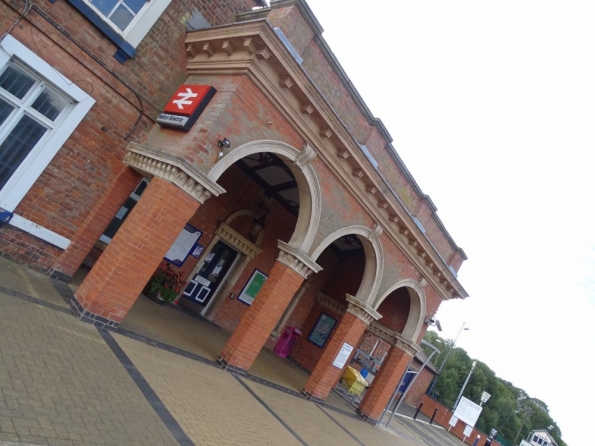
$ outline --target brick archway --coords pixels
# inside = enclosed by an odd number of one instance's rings
[[[247,143],[233,150],[222,158],[213,166],[208,174],[209,181],[216,182],[223,173],[232,165],[239,160],[247,156],[258,153],[269,152],[275,154],[287,163],[287,167],[291,170],[298,186],[300,207],[296,227],[288,245],[302,252],[308,252],[313,243],[316,234],[318,230],[321,213],[321,191],[319,181],[315,171],[310,162],[316,155],[313,149],[309,144],[305,144],[301,151],[285,143],[271,140],[264,140]]]
[[[379,298],[373,303],[372,307],[377,310],[383,301],[390,296],[391,293],[401,288],[405,288],[409,294],[410,302],[410,308],[406,324],[401,334],[408,339],[415,340],[421,332],[425,320],[426,306],[426,296],[423,287],[423,278],[421,283],[411,279],[407,279],[398,282],[390,288]]]
[[[311,257],[315,262],[323,251],[335,241],[346,235],[355,235],[359,237],[364,249],[365,257],[365,266],[364,275],[360,286],[354,298],[363,303],[370,304],[376,295],[381,282],[384,268],[384,257],[381,243],[378,239],[383,230],[378,225],[373,229],[358,225],[354,225],[339,229],[328,236],[312,251]]]

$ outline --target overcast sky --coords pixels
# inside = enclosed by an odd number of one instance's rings
[[[424,192],[431,196],[448,231],[470,259],[460,268],[459,279],[471,296],[465,301],[444,302],[438,314],[446,337],[454,339],[465,320],[471,329],[463,332],[456,343],[507,380],[548,404],[565,440],[571,446],[583,446],[595,395],[593,384],[595,301],[594,147],[595,137],[595,1],[487,1],[307,0],[325,30],[323,35],[374,115],[382,120],[394,139],[393,144]]]

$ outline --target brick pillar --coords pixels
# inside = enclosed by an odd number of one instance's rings
[[[280,254],[270,273],[268,278],[221,353],[217,361],[223,368],[233,373],[244,374],[249,369],[293,297],[306,277],[314,271],[318,272],[321,268],[303,254],[279,241]]]
[[[139,201],[77,291],[70,305],[73,312],[78,318],[105,328],[115,329],[124,318],[157,267],[187,222],[197,210],[200,204],[197,200],[177,186],[156,176],[149,184]]]
[[[124,202],[142,178],[140,174],[125,165],[117,175],[103,195],[91,211],[73,238],[67,249],[54,261],[50,273],[50,277],[64,281],[69,282],[84,260],[87,255]]]
[[[321,357],[302,391],[306,398],[316,402],[323,402],[327,397],[330,392],[336,385],[342,375],[343,371],[347,366],[357,347],[360,339],[371,321],[380,317],[378,313],[364,303],[359,301],[352,296],[347,295],[349,306],[340,323],[330,340]],[[333,365],[333,363],[345,343],[353,347],[353,351],[342,369]]]
[[[405,372],[414,354],[414,350],[409,346],[399,341],[397,346],[392,346],[379,371],[365,395],[357,410],[358,414],[366,420],[375,424],[379,421],[381,416],[401,378]]]

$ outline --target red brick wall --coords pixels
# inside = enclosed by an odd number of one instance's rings
[[[253,0],[221,0],[214,3],[197,0],[189,0],[182,2],[172,2],[139,46],[136,57],[121,64],[114,59],[116,46],[66,1],[39,3],[41,8],[86,48],[140,94],[145,114],[129,140],[124,139],[139,116],[139,102],[135,95],[40,16],[34,9],[10,34],[93,97],[96,103],[16,209],[16,213],[67,238],[72,238],[96,202],[100,199],[120,168],[125,146],[129,141],[143,140],[160,109],[186,77],[185,21],[191,11],[197,9],[214,25],[232,21],[236,13],[249,10],[255,4]],[[0,255],[42,271],[47,271],[55,258],[61,251],[29,235],[5,226],[0,232]],[[10,0],[0,0],[0,17],[6,18],[0,24],[0,33],[4,33],[21,12],[23,4]]]
[[[403,331],[409,315],[411,297],[410,297],[407,288],[399,288],[391,293],[380,305],[377,310],[383,317],[378,321],[383,325],[399,333]]]
[[[312,372],[328,346],[330,341],[327,341],[322,349],[307,339],[313,329],[321,314],[324,313],[333,318],[337,321],[328,339],[331,339],[341,320],[342,316],[324,307],[317,303],[315,303],[306,320],[301,328],[303,335],[297,342],[291,354],[291,358],[301,365],[307,370]]]
[[[319,258],[317,263],[323,268],[322,271],[312,275],[308,280],[309,286],[303,294],[298,303],[290,315],[285,325],[282,329],[287,326],[291,326],[299,328],[302,333],[302,339],[310,333],[305,331],[305,324],[307,319],[315,304],[316,298],[321,289],[329,278],[334,272],[338,265],[334,256],[330,250],[326,250]],[[265,346],[271,350],[278,339],[270,337]]]
[[[346,294],[355,295],[360,287],[364,272],[365,264],[365,259],[363,253],[360,255],[351,255],[343,259],[336,270],[323,287],[322,292],[327,295],[340,302],[346,304]]]
[[[449,428],[449,422],[453,413],[447,408],[441,404],[425,395],[423,395],[421,401],[424,404],[420,412],[431,418],[436,408],[438,410],[433,422],[447,429]],[[471,435],[465,440],[465,443],[472,445],[479,433],[480,439],[478,445],[483,445],[487,439],[487,435],[474,428]],[[464,422],[458,421],[455,427],[449,431],[458,438],[462,440],[464,438],[463,433],[465,426]],[[500,446],[500,443],[496,441],[492,441],[492,445],[496,446]]]
[[[372,358],[381,360],[387,355],[389,350],[391,346],[389,344],[370,333],[366,333],[363,338],[361,343],[358,348],[372,357]]]
[[[426,368],[424,368],[411,387],[410,387],[405,399],[405,403],[415,407],[418,407],[420,403],[434,376],[435,375]],[[420,365],[416,360],[416,364],[419,368]]]

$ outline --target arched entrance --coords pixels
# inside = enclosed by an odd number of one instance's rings
[[[78,317],[108,328],[118,326],[157,267],[173,248],[187,249],[187,246],[177,247],[185,231],[193,234],[195,245],[177,257],[180,261],[176,265],[182,275],[188,276],[195,265],[193,259],[205,253],[207,237],[212,238],[215,233],[220,239],[217,252],[213,252],[216,242],[208,253],[221,258],[220,248],[239,234],[254,245],[251,232],[262,214],[255,218],[247,213],[231,220],[225,226],[220,222],[242,208],[240,196],[244,191],[231,194],[209,178],[177,157],[135,144],[131,146],[124,162],[151,180],[143,194],[76,293],[72,308]],[[258,214],[261,203],[266,212],[274,210],[266,207],[266,200],[274,207],[281,202],[281,207],[295,205],[294,221],[286,235],[279,238],[288,242],[274,240],[273,260],[277,255],[277,243],[284,246],[289,256],[296,258],[311,271],[318,267],[306,257],[301,248],[310,246],[317,229],[320,205],[318,182],[309,161],[316,155],[307,144],[300,151],[283,143],[265,141],[248,144],[233,151],[217,163],[209,173],[210,177],[218,180],[236,160],[244,159],[244,174],[259,179],[263,199],[246,207]],[[279,173],[286,174],[289,186],[281,191],[275,181]],[[253,258],[259,253],[249,245],[245,250],[235,251]],[[205,275],[212,274],[220,264],[208,265]],[[255,162],[264,160],[261,165],[251,168],[249,157]],[[220,282],[211,294],[223,289]],[[207,210],[217,208],[219,217]],[[215,199],[207,200],[214,195],[222,195]],[[234,254],[227,251],[227,257],[232,258]],[[231,242],[231,249],[239,248]],[[232,265],[227,268],[227,274],[232,270]],[[209,293],[203,289],[203,297]]]
[[[373,322],[369,328],[370,334],[390,346],[379,370],[375,378],[363,399],[358,409],[361,416],[373,422],[378,421],[392,394],[419,348],[415,342],[422,329],[425,315],[426,298],[421,284],[411,280],[405,280],[396,284],[374,302],[374,306],[383,317],[381,321]]]
[[[351,226],[334,231],[312,250],[314,258],[325,268],[319,275],[324,282],[316,296],[303,326],[304,336],[300,341],[292,355],[292,360],[312,373],[303,390],[306,397],[315,401],[323,401],[339,379],[343,370],[349,363],[369,322],[380,317],[367,303],[376,291],[382,274],[383,256],[378,237],[381,232],[378,228],[372,229],[361,226]],[[341,362],[336,358],[342,356]]]

